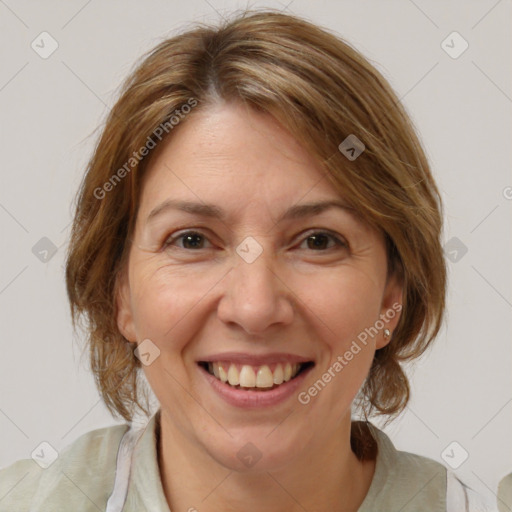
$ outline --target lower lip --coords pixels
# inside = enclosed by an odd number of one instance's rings
[[[297,392],[297,388],[299,388],[312,367],[309,367],[303,371],[296,377],[286,382],[271,390],[263,391],[258,391],[254,389],[244,390],[235,388],[223,382],[212,375],[203,368],[199,366],[199,370],[204,376],[215,392],[224,400],[231,405],[245,409],[254,409],[273,406],[284,402]]]

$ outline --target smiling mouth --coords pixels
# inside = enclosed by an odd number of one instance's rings
[[[211,362],[202,361],[197,364],[217,379],[235,389],[266,391],[274,389],[289,381],[294,379],[300,374],[315,365],[312,361],[303,363],[280,363],[260,366],[244,365],[221,361]]]

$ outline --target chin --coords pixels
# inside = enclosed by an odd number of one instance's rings
[[[240,428],[238,433],[234,435],[231,429],[232,438],[224,436],[222,440],[212,446],[211,439],[209,445],[204,446],[209,455],[221,465],[232,471],[236,471],[240,473],[255,474],[280,470],[294,464],[299,455],[297,447],[307,445],[308,439],[296,439],[292,433],[284,429],[280,432],[276,432],[280,427],[272,432],[272,428],[247,428]]]

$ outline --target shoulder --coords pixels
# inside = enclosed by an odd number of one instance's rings
[[[82,435],[60,452],[55,461],[46,468],[42,467],[32,459],[19,460],[7,467],[0,470],[0,512],[16,510],[21,512],[27,510],[50,510],[66,504],[66,508],[73,508],[81,510],[96,510],[105,506],[114,482],[116,459],[121,438],[128,429],[130,425],[124,424],[94,430]]]
[[[424,510],[434,511],[481,512],[497,512],[497,508],[491,503],[486,502],[483,497],[467,486],[448,468],[436,460],[420,455],[404,451],[397,450],[388,436],[382,431],[373,425],[369,424],[372,433],[378,444],[378,451],[376,468],[373,480],[361,512],[366,512],[372,510],[401,510],[402,512]]]
[[[501,479],[498,485],[498,500],[499,508],[500,512],[512,510],[512,473],[510,473]]]
[[[398,505],[405,511],[429,510],[436,511],[446,510],[446,492],[447,470],[445,466],[430,458],[409,452],[397,450],[387,435],[379,429],[373,429],[372,431],[378,443],[377,467],[380,465],[382,483],[380,493],[391,510]]]

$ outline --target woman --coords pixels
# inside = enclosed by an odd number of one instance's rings
[[[92,370],[107,407],[129,424],[97,430],[78,438],[47,470],[23,460],[0,472],[0,510],[81,510],[134,511],[299,510],[388,511],[494,510],[438,461],[396,450],[387,436],[367,420],[374,413],[396,418],[409,401],[409,383],[400,363],[418,358],[433,341],[441,326],[445,302],[446,271],[440,240],[442,217],[439,195],[421,146],[408,118],[386,81],[359,53],[333,35],[301,19],[270,11],[244,14],[218,28],[201,26],[163,42],[150,53],[127,81],[107,122],[80,189],[66,268],[67,287],[74,320],[86,316]],[[141,369],[159,402],[159,409],[151,414]],[[150,416],[148,424],[136,428],[134,417],[139,409]],[[352,408],[358,406],[367,421],[352,421]]]

